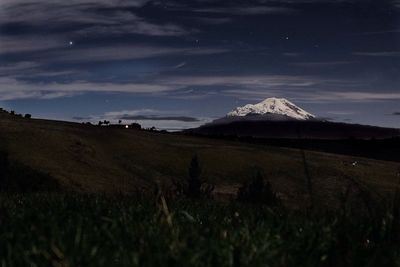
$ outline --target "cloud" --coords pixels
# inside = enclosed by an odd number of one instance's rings
[[[400,112],[394,112],[390,115],[400,116]]]
[[[337,84],[347,82],[346,80],[326,79],[312,76],[290,75],[238,75],[234,76],[230,75],[212,76],[213,75],[205,76],[174,76],[173,75],[166,77],[160,77],[157,81],[163,84],[173,85],[181,87],[186,86],[210,86],[214,87],[218,86],[223,87],[241,87],[244,89],[263,89],[287,87],[308,87],[320,84]]]
[[[378,31],[364,32],[356,34],[357,35],[376,35],[395,33],[400,33],[400,29],[394,29],[390,30],[386,30]]]
[[[308,102],[317,102],[321,103],[326,102],[366,102],[387,101],[400,100],[400,92],[362,92],[356,91],[350,92],[352,91],[341,91],[323,92],[313,93],[315,94],[306,93],[303,97],[299,96],[299,98]]]
[[[290,57],[299,57],[305,54],[303,53],[290,52],[286,52],[282,54],[283,56]]]
[[[27,0],[18,0],[14,1],[8,0],[2,0],[0,5],[1,9],[0,16],[0,23],[4,24],[15,23],[28,23],[33,26],[57,27],[63,25],[80,25],[82,24],[91,25],[95,24],[100,25],[113,25],[131,20],[135,22],[137,17],[131,12],[126,11],[127,8],[138,7],[142,6],[146,1],[94,1],[84,0],[80,1],[76,0],[69,1]],[[52,23],[48,24],[50,20]],[[99,12],[101,10],[104,12]]]
[[[143,82],[133,81],[124,83],[106,82],[90,82],[81,80],[63,83],[59,82],[37,83],[23,81],[14,77],[0,77],[0,100],[6,100],[26,98],[47,98],[66,97],[89,92],[114,92],[144,94],[152,95],[157,94],[163,94],[168,97],[197,97],[199,94],[204,96],[221,95],[243,95],[250,97],[279,91],[292,92],[303,91],[307,90],[312,91],[317,86],[335,86],[350,85],[359,86],[358,81],[349,81],[338,79],[325,79],[320,77],[306,76],[276,75],[262,75],[210,76],[212,75],[198,76],[157,75]]]
[[[382,52],[354,52],[353,55],[360,56],[378,57],[398,57],[400,56],[400,52],[398,51],[384,51]]]
[[[0,35],[0,54],[18,53],[22,53],[42,51],[57,48],[67,47],[67,41],[44,37],[25,36],[9,37]]]
[[[81,121],[86,120],[90,120],[94,119],[90,116],[83,117],[79,116],[75,116],[71,118],[74,120]]]
[[[125,115],[119,118],[122,120],[142,120],[161,121],[172,121],[191,122],[196,122],[201,121],[197,118],[185,116],[168,116],[150,115]]]
[[[62,62],[66,63],[70,62],[81,63],[85,62],[118,61],[125,60],[142,59],[167,56],[174,56],[178,55],[183,56],[209,55],[226,53],[231,50],[220,48],[206,48],[168,47],[145,45],[115,45],[113,46],[108,46],[92,48],[78,48],[68,49],[63,51],[49,52],[44,55],[42,59],[51,62]]]
[[[278,88],[271,88],[267,90],[261,89],[231,89],[225,90],[222,94],[242,99],[258,101],[270,97],[286,97],[294,100],[298,102],[309,103],[354,103],[356,102],[363,103],[381,101],[391,101],[400,100],[400,93],[396,92],[373,92],[351,91],[342,91],[314,90],[311,88],[305,88],[305,90],[297,90],[294,88],[286,87],[286,90],[281,90]]]
[[[161,114],[165,114],[166,112],[164,111],[152,109],[138,109],[136,110],[130,110],[114,111],[106,112],[104,115],[104,117],[118,119],[123,116],[130,116],[147,115],[156,114],[154,113]]]
[[[357,112],[352,111],[348,111],[341,110],[337,111],[329,111],[325,112],[328,114],[337,115],[352,115],[356,113]]]
[[[330,61],[326,62],[301,62],[289,63],[290,66],[307,67],[332,67],[344,65],[348,65],[354,63],[354,61]]]
[[[84,36],[97,36],[102,35],[110,37],[110,35],[122,35],[137,34],[153,36],[178,36],[190,34],[196,31],[195,29],[189,30],[177,25],[170,23],[160,25],[148,22],[141,18],[132,15],[133,17],[127,25],[122,25],[118,24],[114,25],[98,25],[91,27],[86,28],[75,33]]]
[[[173,69],[178,69],[184,67],[186,64],[186,62],[182,62],[173,67]]]
[[[0,25],[6,28],[10,25],[30,29],[30,33],[33,37],[34,41],[30,42],[25,42],[17,39],[9,41],[9,45],[2,40],[3,51],[8,49],[6,48],[14,43],[19,41],[20,50],[40,50],[51,48],[60,41],[65,41],[66,35],[70,38],[83,37],[94,37],[116,35],[124,35],[135,34],[153,36],[179,36],[189,34],[196,31],[193,29],[187,29],[179,25],[166,21],[158,23],[153,22],[141,17],[134,13],[138,9],[150,1],[146,0],[121,1],[113,0],[107,1],[103,0],[99,1],[84,0],[80,1],[74,0],[70,1],[22,0],[2,0],[0,3]],[[47,41],[42,41],[42,35],[49,37]],[[37,38],[40,34],[41,38]]]
[[[116,121],[121,120],[125,123],[129,123],[133,121],[137,122],[143,126],[141,127],[148,128],[154,126],[159,129],[174,130],[178,130],[197,127],[201,125],[211,121],[213,119],[206,117],[192,117],[181,114],[187,114],[187,111],[171,111],[151,109],[149,108],[147,109],[127,110],[117,111],[113,111],[107,112],[101,115],[91,116],[93,122],[105,119],[111,121]]]
[[[41,65],[35,62],[25,61],[20,61],[22,62],[12,63],[11,65],[11,63],[0,65],[0,76],[4,76],[13,75],[17,73],[22,73],[20,72],[26,73],[36,69]]]
[[[114,92],[137,93],[145,93],[149,94],[166,91],[177,90],[176,86],[159,84],[141,83],[127,83],[123,84],[119,83],[96,83],[84,81],[78,81],[67,83],[30,83],[7,77],[0,78],[0,100],[24,99],[28,98],[49,99],[63,97],[68,97],[87,92]]]
[[[231,18],[221,17],[198,17],[193,19],[196,21],[198,21],[205,24],[216,25],[230,23],[233,21]]]
[[[289,14],[295,12],[296,10],[291,8],[275,6],[267,6],[255,5],[251,6],[249,5],[247,6],[238,6],[224,7],[208,8],[204,8],[192,9],[191,11],[199,13],[216,13],[236,15],[245,16],[252,15],[275,14]]]

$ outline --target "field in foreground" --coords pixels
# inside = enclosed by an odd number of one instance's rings
[[[236,142],[133,130],[117,129],[54,121],[27,119],[0,113],[0,150],[6,151],[11,161],[44,174],[57,182],[63,191],[70,191],[90,193],[132,193],[142,190],[152,191],[156,183],[170,184],[174,181],[185,179],[190,160],[194,154],[198,154],[202,168],[202,178],[208,182],[216,185],[215,195],[234,197],[240,184],[250,179],[255,168],[260,169],[286,204],[296,206],[307,202],[307,174],[312,180],[314,198],[318,204],[334,204],[342,192],[351,184],[358,184],[380,196],[384,196],[392,192],[398,182],[398,163],[307,151],[303,154],[300,150],[258,145],[245,144]],[[29,179],[26,175],[21,175],[23,180]],[[351,165],[356,162],[356,166]]]
[[[339,210],[334,214],[320,213],[310,214],[294,213],[281,208],[271,209],[259,206],[255,207],[236,203],[219,204],[207,201],[197,202],[182,200],[164,205],[158,200],[141,200],[123,197],[108,198],[99,196],[50,194],[20,195],[1,194],[0,199],[0,266],[260,266],[379,266],[398,266],[400,262],[400,244],[397,233],[398,218],[387,209],[373,215],[353,215],[350,210]]]

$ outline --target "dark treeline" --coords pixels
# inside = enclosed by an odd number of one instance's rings
[[[246,138],[240,138],[241,141],[260,143],[274,146],[294,148],[300,148],[324,152],[347,155],[354,156],[364,157],[381,160],[396,161],[400,161],[400,138],[380,139],[372,139],[368,140],[354,139],[332,140],[310,139],[268,139]]]
[[[199,137],[206,137],[232,141],[236,141],[254,144],[259,144],[272,146],[292,148],[303,149],[321,152],[339,154],[351,156],[363,157],[380,160],[400,162],[400,137],[396,137],[384,139],[359,139],[353,138],[333,140],[319,139],[304,139],[272,138],[239,137],[232,135],[213,135],[187,134]]]

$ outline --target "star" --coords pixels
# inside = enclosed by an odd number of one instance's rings
[[[288,36],[284,39],[289,40],[289,37]]]
[[[69,45],[72,46],[74,44],[73,41],[69,41]]]

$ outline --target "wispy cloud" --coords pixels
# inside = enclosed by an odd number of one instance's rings
[[[57,48],[67,47],[67,40],[60,40],[56,38],[51,38],[43,37],[39,38],[34,36],[19,36],[11,37],[0,35],[0,54],[17,53],[22,53],[42,51]]]
[[[56,47],[60,47],[68,41],[64,38],[91,37],[135,34],[153,36],[179,36],[189,34],[196,31],[167,21],[160,23],[153,22],[141,17],[134,13],[136,9],[149,2],[149,0],[136,0],[132,1],[114,0],[107,1],[103,0],[98,1],[86,0],[55,1],[41,0],[31,1],[33,0],[2,0],[0,3],[0,25],[19,25],[19,27],[27,27],[31,28],[30,34],[31,40],[27,39],[27,35],[22,39],[17,36],[8,36],[7,39],[3,36],[0,43],[2,53],[11,52],[43,50]],[[39,38],[35,34],[40,32],[45,34]]]
[[[352,115],[356,113],[355,111],[350,111],[340,110],[336,110],[334,111],[329,111],[325,112],[328,114],[335,115],[341,115],[339,116],[346,115]]]
[[[304,55],[304,53],[292,52],[286,52],[282,54],[283,56],[290,57],[299,57]]]
[[[106,46],[94,48],[77,48],[67,49],[63,51],[59,51],[46,53],[43,59],[52,62],[86,62],[115,61],[139,59],[152,58],[156,57],[180,55],[180,56],[209,55],[225,53],[229,52],[229,49],[217,48],[209,48],[205,47],[199,48],[177,47],[168,47],[145,45],[116,45],[112,46]]]
[[[344,65],[348,65],[354,63],[354,61],[328,61],[326,62],[300,62],[290,63],[288,64],[292,66],[305,67],[332,67]]]
[[[232,21],[232,19],[227,17],[195,17],[194,20],[205,24],[215,25],[222,24],[231,23]]]
[[[358,33],[357,35],[380,35],[385,34],[400,33],[400,29],[394,29],[390,30],[386,30],[378,31],[374,31]]]
[[[400,100],[400,93],[396,92],[359,92],[355,91],[351,92],[335,91],[330,92],[321,92],[314,94],[305,94],[303,100],[314,102],[333,102],[337,101],[346,102],[366,102],[385,101],[389,101]]]
[[[145,109],[138,109],[136,110],[131,110],[113,111],[107,112],[101,115],[96,115],[90,116],[91,121],[95,122],[99,120],[103,120],[105,119],[114,122],[121,120],[125,123],[129,123],[133,121],[139,123],[146,128],[154,126],[159,129],[176,130],[181,130],[181,129],[197,127],[203,124],[211,121],[213,119],[206,117],[194,117],[183,115],[182,114],[188,113],[184,111],[169,111],[165,110]]]
[[[145,120],[156,121],[172,121],[191,122],[196,122],[201,121],[197,118],[185,116],[169,116],[151,115],[125,115],[119,118],[122,120],[142,120],[147,121]]]
[[[177,36],[186,35],[192,33],[196,31],[195,29],[190,30],[178,25],[170,23],[164,24],[156,24],[148,22],[142,18],[137,17],[132,15],[133,17],[129,24],[123,25],[115,24],[117,25],[98,25],[86,28],[75,33],[84,36],[99,36],[101,35],[110,37],[110,35],[122,35],[137,34],[153,36]]]
[[[178,69],[184,67],[186,64],[186,62],[182,62],[173,67],[173,69]]]
[[[317,91],[309,89],[299,91],[293,88],[290,88],[283,91],[276,88],[274,89],[264,90],[254,89],[250,90],[238,89],[229,89],[223,92],[227,95],[242,99],[258,101],[272,96],[279,97],[287,97],[298,102],[307,103],[363,103],[381,101],[393,101],[400,100],[400,93],[396,92],[373,92],[351,91],[319,90]]]
[[[105,113],[104,116],[108,118],[112,118],[117,119],[123,116],[131,116],[146,115],[157,114],[161,114],[165,115],[167,112],[165,111],[153,109],[138,109],[134,110],[126,110],[114,111],[110,111]]]
[[[324,79],[310,76],[282,75],[242,75],[232,76],[228,75],[224,76],[213,76],[177,76],[161,77],[158,81],[164,84],[184,86],[215,86],[234,87],[241,86],[247,88],[269,88],[282,86],[305,87],[322,83],[335,82],[335,80]]]
[[[93,120],[93,117],[89,116],[81,117],[83,116],[75,116],[71,118],[76,121],[82,121],[86,120],[90,121]]]
[[[114,92],[144,94],[164,94],[168,92],[182,92],[177,97],[195,97],[199,95],[206,96],[219,95],[242,96],[252,97],[264,95],[273,92],[278,92],[283,90],[287,92],[309,91],[315,93],[313,88],[324,86],[341,86],[345,85],[360,86],[361,82],[357,81],[337,79],[329,79],[318,77],[309,76],[273,75],[253,75],[231,76],[182,76],[170,75],[166,76],[160,75],[146,81],[142,82],[133,81],[124,83],[100,82],[76,81],[65,83],[35,83],[23,81],[15,78],[7,77],[0,78],[0,100],[6,100],[22,98],[50,98],[70,96],[87,92]],[[322,95],[326,98],[333,97],[333,96]],[[168,97],[175,97],[171,93]]]
[[[137,83],[120,84],[122,83],[96,83],[83,81],[79,81],[67,83],[30,83],[12,78],[6,77],[4,78],[0,78],[0,100],[6,100],[30,98],[46,99],[64,97],[68,97],[87,92],[114,92],[137,93],[144,93],[149,94],[177,89],[175,86],[163,84]]]
[[[238,6],[224,7],[206,8],[202,8],[194,9],[191,11],[202,13],[218,13],[236,15],[244,16],[251,15],[274,14],[289,14],[297,11],[291,8],[285,7],[275,6],[249,5],[247,6]]]
[[[400,52],[398,51],[383,51],[381,52],[354,52],[353,55],[360,56],[378,57],[398,57],[400,56]]]
[[[16,73],[25,72],[23,73],[29,72],[36,69],[40,67],[40,64],[36,63],[37,62],[25,61],[20,61],[22,62],[12,63],[11,63],[0,65],[0,76],[2,76],[15,75]]]

